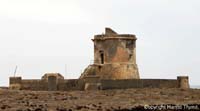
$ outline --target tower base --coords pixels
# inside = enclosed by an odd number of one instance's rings
[[[139,75],[138,69],[136,64],[125,64],[119,63],[116,63],[112,64],[93,64],[88,66],[81,75],[80,78],[80,79],[84,78],[88,76],[99,76],[101,80],[102,79],[138,79],[140,78]]]

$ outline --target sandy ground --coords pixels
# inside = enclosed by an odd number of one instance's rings
[[[89,91],[71,91],[59,92],[37,91],[26,91],[12,90],[0,89],[0,111],[72,111],[76,110],[87,111],[91,110],[96,111],[114,111],[133,110],[139,108],[143,106],[152,105],[172,104],[176,105],[195,104],[200,104],[200,89],[191,89],[187,90],[179,89],[153,89],[147,88],[149,89],[135,89],[115,90],[111,90]]]

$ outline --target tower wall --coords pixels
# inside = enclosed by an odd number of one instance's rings
[[[121,39],[116,37],[116,38],[105,40],[94,40],[94,63],[97,64],[102,64],[102,63],[101,60],[101,54],[103,54],[104,58],[104,62],[103,64],[112,63],[123,63],[132,64],[136,64],[135,44],[135,40],[133,39]]]
[[[98,76],[102,79],[139,79],[139,75],[138,68],[136,62],[136,43],[137,37],[136,39],[135,35],[129,34],[118,34],[111,29],[110,28],[106,28],[105,34],[97,35],[95,35],[93,40],[94,44],[94,64],[89,66],[85,70],[82,74],[80,78],[83,78],[91,75],[95,76],[94,75]]]

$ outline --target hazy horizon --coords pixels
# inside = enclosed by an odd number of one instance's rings
[[[200,1],[194,0],[161,0],[125,0],[121,1],[107,0],[96,1],[92,0],[67,0],[69,1],[61,0],[8,0],[4,1],[0,1],[0,66],[0,71],[1,75],[0,80],[0,86],[8,86],[9,77],[13,75],[16,64],[18,66],[17,75],[27,79],[38,79],[42,77],[44,73],[53,72],[61,73],[66,78],[78,78],[83,70],[90,64],[93,59],[93,44],[91,40],[95,34],[100,34],[104,32],[105,27],[109,27],[121,34],[135,34],[137,38],[136,47],[137,62],[141,79],[142,78],[153,78],[174,79],[178,76],[183,75],[188,75],[190,80],[190,85],[200,85],[199,77],[200,71],[199,67],[200,65],[200,46],[199,41],[200,31]]]

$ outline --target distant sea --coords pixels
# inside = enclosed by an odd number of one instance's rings
[[[200,89],[200,85],[192,85],[189,87],[196,89]]]

